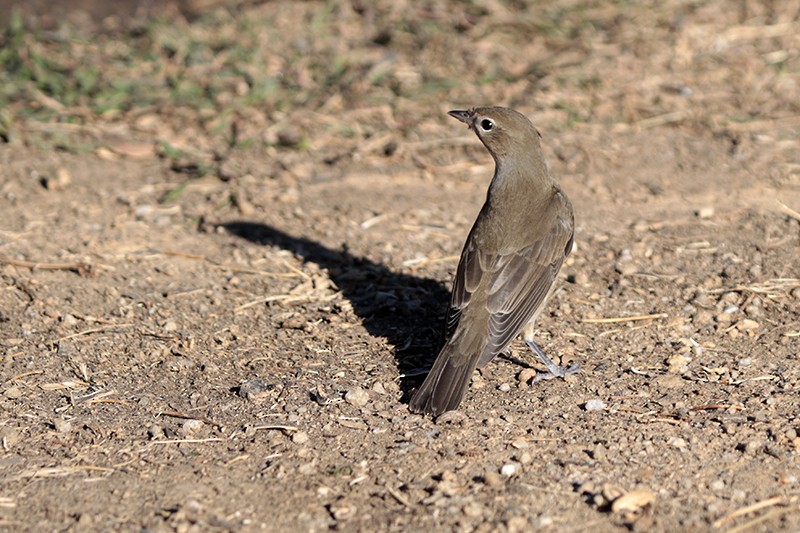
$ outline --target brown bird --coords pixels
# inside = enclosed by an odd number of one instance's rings
[[[495,161],[495,171],[483,206],[466,240],[457,269],[449,307],[446,316],[441,349],[426,379],[411,399],[410,408],[413,412],[437,414],[457,408],[464,396],[474,370],[482,367],[504,350],[521,331],[528,346],[538,355],[550,372],[536,380],[559,377],[579,371],[578,364],[566,369],[553,363],[534,342],[533,333],[534,322],[552,291],[554,281],[563,262],[572,249],[574,220],[573,209],[570,202],[547,169],[542,152],[539,132],[525,116],[511,109],[502,107],[479,107],[474,109],[450,111],[450,115],[466,124],[479,138]]]

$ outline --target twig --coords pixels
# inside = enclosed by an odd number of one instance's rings
[[[73,338],[77,337],[105,331],[109,331],[118,328],[123,328],[132,327],[136,324],[130,323],[125,323],[123,324],[111,324],[106,326],[102,326],[81,331],[58,339],[58,343],[59,342]]]
[[[713,523],[713,527],[717,528],[734,520],[735,518],[761,510],[765,508],[781,504],[785,501],[782,496],[775,496],[764,500],[760,501],[732,512],[725,516],[717,520]]]
[[[115,394],[115,390],[103,391],[102,389],[78,398],[77,398],[72,401],[73,405],[77,405],[86,402],[96,402],[101,399],[109,396]]]
[[[788,215],[798,220],[800,220],[800,212],[797,211],[788,206],[782,202],[778,200],[775,201],[780,205],[782,211]]]
[[[50,467],[44,468],[34,471],[24,472],[18,477],[22,478],[53,477],[58,477],[86,471],[91,471],[109,473],[114,472],[113,468],[85,465],[83,466],[61,467]]]
[[[92,273],[94,269],[93,265],[87,263],[81,262],[55,263],[45,262],[35,262],[13,259],[4,257],[0,257],[0,264],[6,264],[34,270],[63,270],[72,271],[80,275],[88,275]]]
[[[408,267],[413,270],[432,264],[444,262],[453,262],[458,260],[461,257],[457,255],[448,256],[436,258],[429,258],[413,259],[405,261],[402,264],[403,266]]]
[[[717,410],[715,409],[728,409],[732,408],[738,410],[743,410],[744,408],[743,406],[735,404],[712,404],[710,405],[706,405],[694,407],[690,408],[690,411]]]
[[[215,442],[222,441],[225,439],[219,438],[207,438],[203,439],[179,439],[157,440],[151,441],[152,444],[173,444],[194,443],[198,443]]]
[[[752,528],[757,525],[772,519],[780,517],[791,512],[800,510],[799,506],[789,507],[780,509],[776,509],[759,517],[757,517],[745,523],[728,530],[726,533],[739,533]]]
[[[311,294],[300,295],[282,294],[260,298],[239,306],[233,312],[238,313],[252,307],[266,303],[275,302],[294,303],[314,299]],[[322,302],[333,300],[341,294],[337,292],[330,295],[319,298],[317,301]]]
[[[635,125],[643,129],[647,129],[663,125],[682,121],[682,120],[688,116],[689,112],[682,110],[646,118],[635,122]]]
[[[400,493],[396,489],[392,488],[388,483],[385,487],[388,493],[399,502],[399,503],[408,508],[412,507],[411,503]]]
[[[670,315],[666,313],[654,313],[656,314],[638,315],[626,317],[595,318],[584,318],[580,319],[581,322],[593,324],[608,323],[618,323],[632,321],[650,320],[651,319],[666,318]]]
[[[28,376],[44,374],[44,371],[40,370],[36,371],[30,371],[15,375],[10,378],[9,381],[15,381]]]
[[[220,427],[220,424],[206,417],[199,417],[187,414],[174,411],[164,411],[159,413],[160,416],[165,416],[183,419],[190,420],[199,420],[209,425]]]
[[[168,250],[159,250],[159,253],[169,256],[180,257],[190,259],[206,261],[207,259],[204,255],[191,254],[187,253],[178,251]]]
[[[299,427],[294,425],[272,424],[257,424],[250,427],[255,430],[273,430],[294,431],[298,431]]]

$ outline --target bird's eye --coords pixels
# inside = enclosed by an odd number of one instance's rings
[[[481,128],[485,131],[490,131],[494,129],[495,125],[493,121],[489,119],[482,119],[480,123]]]

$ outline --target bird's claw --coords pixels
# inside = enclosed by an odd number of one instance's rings
[[[548,373],[538,373],[533,380],[532,384],[541,381],[549,380],[557,378],[566,378],[566,376],[581,372],[581,365],[577,362],[568,367],[560,366],[553,362],[541,349],[534,341],[525,340],[526,344],[534,351],[542,362],[548,369]]]

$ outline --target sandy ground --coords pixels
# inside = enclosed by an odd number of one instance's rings
[[[256,25],[264,63],[253,72],[284,70],[307,100],[257,101],[227,116],[247,145],[227,150],[217,124],[227,102],[211,113],[157,103],[110,114],[83,113],[80,125],[63,120],[80,102],[49,119],[16,115],[0,149],[0,526],[7,531],[605,531],[796,531],[800,529],[800,268],[800,3],[666,2],[654,7],[572,2],[530,7],[517,3],[435,3],[429,7],[278,1],[212,12],[207,19],[173,22],[185,36],[234,35]],[[475,376],[461,409],[434,419],[408,413],[407,403],[434,351],[458,253],[481,203],[494,167],[478,140],[445,114],[448,109],[487,103],[511,105],[526,113],[542,131],[548,163],[576,207],[576,249],[561,271],[558,290],[540,319],[539,342],[553,357],[581,363],[585,373],[569,379],[529,384],[539,365],[521,342]],[[313,57],[344,57],[349,61],[334,80],[319,81]],[[55,107],[45,96],[11,110]],[[129,34],[102,34],[101,43],[132,42]]]

